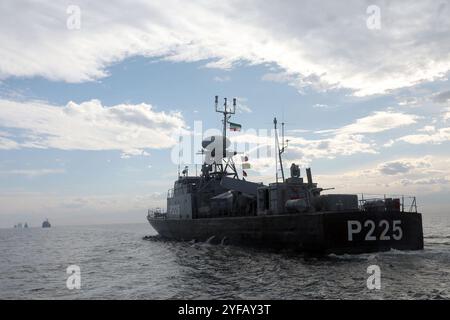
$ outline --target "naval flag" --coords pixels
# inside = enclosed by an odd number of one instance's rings
[[[230,131],[240,131],[242,126],[239,124],[231,122],[228,122],[230,126],[229,127]]]

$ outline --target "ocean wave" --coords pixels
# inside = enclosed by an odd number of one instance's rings
[[[31,229],[29,246],[18,246],[18,239],[13,236],[5,238],[0,266],[0,278],[6,269],[8,278],[2,279],[1,299],[50,299],[54,298],[103,299],[192,299],[200,297],[208,299],[232,299],[238,297],[264,299],[449,299],[450,287],[442,285],[450,283],[448,236],[436,237],[438,233],[434,231],[426,237],[424,250],[412,251],[391,250],[383,252],[354,255],[347,254],[316,257],[288,252],[269,252],[264,250],[228,245],[216,245],[206,242],[185,242],[168,240],[156,235],[143,236],[150,233],[147,226],[124,225],[111,227],[112,232],[105,232],[110,227],[101,227],[54,229],[48,234],[45,242],[39,241],[39,235]],[[81,267],[82,289],[75,294],[66,288],[66,267],[75,263]],[[375,292],[366,288],[367,268],[371,265],[379,265],[382,273],[382,290]],[[37,271],[42,278],[34,278]],[[113,288],[124,288],[121,292]]]

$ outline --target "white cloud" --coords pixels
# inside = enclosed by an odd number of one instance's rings
[[[137,149],[129,149],[122,153],[121,156],[122,159],[126,159],[130,158],[134,156],[147,156],[151,155],[147,152],[143,150]]]
[[[444,104],[450,102],[450,90],[446,90],[448,91],[444,91],[434,94],[433,97],[432,96],[434,102]]]
[[[286,133],[291,134],[302,133],[306,133],[310,132],[310,130],[302,129],[291,129],[286,131],[288,132]]]
[[[447,108],[446,111],[443,116],[443,120],[446,121],[450,119],[450,108]]]
[[[393,146],[395,142],[395,140],[391,139],[389,139],[386,143],[382,144],[384,145],[382,146],[387,148]]]
[[[0,77],[16,76],[21,77],[43,76],[49,79],[73,82],[89,81],[107,76],[107,66],[131,56],[161,57],[171,61],[198,61],[210,58],[207,67],[230,68],[242,62],[253,64],[272,64],[280,71],[279,76],[265,76],[266,79],[285,81],[299,88],[311,86],[319,90],[331,88],[348,88],[360,96],[386,92],[443,77],[450,69],[449,5],[431,0],[415,3],[400,1],[382,1],[377,4],[381,9],[381,30],[369,30],[366,25],[368,3],[354,0],[345,3],[308,1],[261,2],[257,0],[217,2],[168,0],[163,2],[123,1],[113,0],[105,2],[81,0],[77,2],[81,9],[81,30],[67,30],[66,25],[68,2],[56,2],[11,1],[2,5],[0,21]]]
[[[289,147],[288,151],[291,158],[296,158],[299,156],[303,157],[305,161],[310,161],[313,159],[327,158],[332,159],[338,156],[347,156],[360,153],[376,153],[376,145],[369,141],[365,141],[364,136],[355,134],[337,134],[330,138],[314,139],[310,140],[296,137],[290,137]]]
[[[415,123],[419,116],[397,112],[385,111],[377,111],[371,115],[358,119],[353,123],[349,125],[343,127],[334,131],[343,134],[350,134],[373,133],[377,133],[400,127],[407,126]]]
[[[41,102],[19,102],[4,100],[0,100],[0,127],[18,129],[0,140],[0,148],[6,149],[21,148],[52,148],[66,150],[118,150],[123,152],[123,156],[138,155],[149,155],[144,149],[153,149],[169,148],[176,143],[175,134],[186,125],[180,113],[157,111],[151,105],[143,103],[136,105],[122,104],[109,107],[104,106],[97,99],[78,104],[70,101],[66,106],[56,106]]]
[[[444,142],[450,141],[450,128],[441,128],[430,131],[426,134],[416,134],[408,135],[398,138],[397,141],[401,141],[406,142],[412,144],[440,144]]]
[[[400,182],[404,185],[414,184],[417,185],[446,185],[446,186],[450,185],[450,181],[449,178],[443,177],[439,178],[426,178],[413,180],[405,179],[404,179]]]
[[[435,132],[436,130],[435,126],[429,125],[424,126],[422,129],[417,130],[421,132],[426,132],[430,133],[431,132]]]
[[[336,192],[350,192],[382,194],[408,194],[420,196],[424,194],[431,194],[437,192],[450,191],[450,162],[448,158],[428,155],[423,157],[399,158],[394,160],[366,166],[366,168],[359,168],[345,172],[340,172],[330,175],[318,175],[316,180],[322,185],[336,187]]]
[[[447,113],[450,109],[450,100],[447,99],[450,95],[450,91],[438,91],[438,89],[431,89],[430,87],[416,86],[405,90],[408,94],[397,93],[397,95],[393,95],[398,102],[398,109],[405,109],[403,110],[414,108],[418,112],[422,112],[427,118],[433,118],[433,122],[435,123],[442,119],[445,121],[448,115]],[[431,115],[437,115],[435,116],[429,116]]]
[[[285,156],[288,161],[295,161],[303,165],[308,165],[313,159],[332,159],[342,156],[348,156],[363,153],[370,154],[374,154],[378,152],[378,145],[373,141],[366,138],[364,134],[374,134],[416,123],[417,116],[403,113],[396,112],[378,111],[368,116],[357,119],[352,123],[336,129],[322,130],[312,133],[317,137],[311,138],[306,138],[300,135],[305,131],[289,130],[285,138],[289,143]],[[267,147],[273,148],[274,140],[273,131],[268,132],[247,131],[229,136],[232,142],[237,143],[237,149],[239,152],[251,150],[254,159],[263,152],[267,153]],[[267,166],[273,161],[272,157],[268,162],[263,155],[253,167],[256,171],[273,170]],[[394,141],[385,144],[386,147],[392,145]],[[275,151],[271,150],[270,155]]]
[[[416,97],[409,97],[401,99],[398,103],[399,106],[416,106],[420,101],[420,99]]]
[[[11,170],[0,170],[0,175],[17,175],[29,177],[31,178],[36,177],[54,174],[60,174],[65,173],[65,169],[13,169]]]
[[[217,82],[227,82],[231,80],[231,77],[229,76],[215,76],[213,80]]]
[[[291,135],[286,136],[285,139],[289,141],[289,145],[284,156],[287,161],[294,161],[307,166],[313,159],[333,159],[337,157],[346,156],[362,153],[372,154],[377,153],[375,144],[371,142],[365,141],[363,136],[359,135],[353,135],[339,134],[329,138],[308,139]],[[233,143],[237,143],[236,151],[241,152],[245,151],[251,155],[253,169],[258,171],[271,170],[274,163],[273,157],[271,155],[275,154],[273,149],[274,141],[273,137],[258,136],[254,134],[245,133],[245,134],[235,136],[230,139]]]
[[[430,157],[427,158],[413,159],[403,159],[392,161],[381,163],[378,167],[379,172],[385,175],[392,175],[403,174],[413,171],[411,170],[430,168],[430,160],[429,162]]]
[[[322,109],[329,109],[333,107],[326,104],[315,104],[314,103],[313,108]]]
[[[379,169],[381,173],[389,175],[395,175],[395,174],[408,172],[410,170],[410,166],[409,163],[407,163],[400,161],[393,161],[395,162],[386,163],[382,164]]]
[[[236,111],[239,113],[252,113],[252,109],[247,104],[248,99],[246,98],[240,97],[235,98],[237,99]]]
[[[17,149],[19,148],[19,144],[16,142],[10,139],[11,135],[9,133],[0,131],[0,150],[4,149],[5,150]]]

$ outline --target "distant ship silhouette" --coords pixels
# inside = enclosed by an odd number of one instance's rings
[[[23,223],[25,224],[19,223],[15,225],[14,224],[14,228],[22,229],[23,228],[28,228],[28,226],[27,222]]]
[[[50,228],[51,226],[51,225],[48,220],[47,218],[42,224],[42,228]]]

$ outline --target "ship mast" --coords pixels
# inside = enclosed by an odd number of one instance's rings
[[[224,98],[224,106],[221,110],[218,105],[218,97],[216,94],[215,99],[215,112],[223,114],[223,121],[222,119],[223,124],[222,159],[222,163],[220,164],[215,163],[217,167],[218,165],[221,173],[227,175],[233,175],[236,179],[238,176],[236,168],[232,158],[227,158],[227,125],[231,116],[236,113],[236,98],[233,98],[233,105],[229,108],[227,102],[227,98]],[[227,174],[227,168],[230,167],[233,172],[231,174]],[[223,163],[223,162],[225,162],[225,167]]]
[[[224,98],[224,109],[222,110],[221,111],[218,107],[218,97],[216,94],[215,99],[215,111],[219,113],[222,113],[224,118],[223,121],[223,133],[224,143],[226,143],[226,134],[227,136],[226,130],[227,124],[232,114],[235,114],[236,108],[236,98],[233,98],[233,107],[229,109],[228,108],[227,102],[227,98]],[[226,158],[226,149],[224,145],[223,150],[223,158]]]
[[[282,147],[280,148],[278,133],[277,128],[277,120],[275,116],[273,123],[274,123],[275,139],[275,147],[277,154],[275,157],[276,182],[277,184],[278,182],[278,162],[279,160],[282,178],[282,182],[284,182],[285,181],[284,170],[283,166],[282,155],[285,151],[288,145],[287,144],[290,140],[286,140],[286,145],[285,146],[284,133],[284,127],[285,123],[283,121],[282,124]]]

